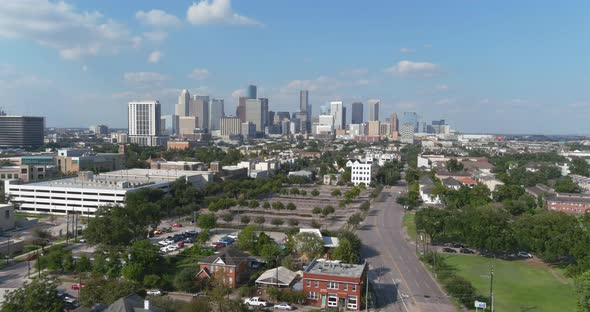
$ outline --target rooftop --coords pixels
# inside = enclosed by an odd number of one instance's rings
[[[338,260],[334,260],[316,259],[305,269],[304,273],[319,274],[323,274],[335,276],[358,278],[361,278],[365,270],[366,264],[348,264],[342,263]]]

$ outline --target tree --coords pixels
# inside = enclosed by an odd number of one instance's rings
[[[379,168],[375,177],[376,181],[377,181],[385,185],[389,185],[391,186],[396,184],[401,178],[401,173],[403,169],[403,164],[396,160],[392,160],[387,162]]]
[[[136,263],[128,263],[122,270],[122,276],[129,280],[137,282],[142,282],[144,277],[144,272],[142,266]]]
[[[319,256],[323,253],[324,249],[324,243],[323,239],[315,234],[307,232],[303,232],[295,235],[296,245],[296,251],[306,256],[311,259]]]
[[[556,192],[565,193],[578,193],[581,191],[578,185],[573,181],[571,177],[567,176],[556,181],[554,188]]]
[[[90,272],[92,269],[92,264],[90,261],[87,256],[83,255],[76,261],[76,271],[79,272]]]
[[[316,197],[320,195],[320,192],[316,189],[315,189],[311,192],[312,196]]]
[[[586,160],[582,158],[574,158],[571,163],[570,172],[573,174],[578,174],[586,177],[590,175],[590,167]]]
[[[463,171],[464,167],[464,165],[459,161],[455,158],[452,158],[446,162],[445,165],[448,171],[453,172],[458,172]]]
[[[305,196],[307,195],[307,191],[305,190],[301,190],[300,193],[300,195]]]
[[[216,227],[216,223],[217,217],[213,214],[202,214],[198,216],[197,223],[198,227],[205,231],[208,231]]]
[[[291,202],[290,202],[286,205],[286,209],[289,210],[296,210],[296,205]]]
[[[237,239],[236,245],[240,250],[249,251],[254,251],[256,247],[257,235],[256,226],[252,224],[253,225],[248,225],[241,230],[240,234]]]
[[[163,259],[159,251],[159,247],[152,245],[149,240],[135,241],[129,249],[129,262],[135,264],[139,265],[139,266],[145,274],[157,273],[157,269],[160,265]]]
[[[101,276],[94,276],[85,281],[85,287],[80,290],[80,301],[83,306],[90,307],[97,303],[106,304],[110,304],[122,297],[127,296],[136,292],[140,289],[137,283],[123,279],[115,279],[117,278],[106,279]]]
[[[347,222],[347,224],[353,228],[353,229],[357,227],[360,223],[363,220],[360,213],[354,213],[354,214],[350,216]]]
[[[279,201],[275,202],[272,203],[272,208],[276,210],[281,210],[285,208],[283,203]]]
[[[329,205],[325,207],[322,210],[322,216],[326,217],[328,215],[335,212],[335,208],[331,205]]]
[[[355,264],[359,262],[359,254],[358,250],[354,250],[351,242],[347,239],[340,239],[338,247],[334,251],[332,255],[334,259],[343,261],[344,263]]]
[[[254,221],[257,224],[262,224],[266,222],[264,221],[266,221],[264,217],[261,216],[257,216]]]
[[[312,214],[321,214],[322,212],[322,208],[318,207],[314,207],[312,210]]]
[[[337,197],[342,195],[342,192],[338,189],[336,189],[332,191],[331,194],[332,196]]]
[[[271,220],[271,224],[277,226],[277,227],[280,226],[284,224],[284,220],[279,218],[274,218]]]
[[[299,221],[295,219],[289,219],[288,222],[289,225],[292,226],[297,226],[299,223]]]
[[[224,214],[222,217],[223,221],[228,222],[229,222],[233,221],[234,217],[233,214],[229,213],[228,214]]]
[[[64,301],[57,296],[58,281],[51,279],[33,279],[31,282],[27,282],[21,287],[15,290],[7,292],[4,297],[4,301],[0,311],[5,312],[37,311],[58,312],[64,311]]]
[[[290,193],[292,195],[299,195],[300,193],[298,188],[291,188]]]
[[[269,202],[264,202],[263,204],[263,208],[266,209],[272,208],[271,207],[271,206]]]
[[[283,258],[280,265],[290,270],[295,271],[297,268],[297,264],[296,266],[295,260],[293,256],[289,254]]]
[[[250,217],[248,216],[242,216],[240,220],[242,222],[240,223],[246,224],[250,223]]]
[[[49,231],[38,228],[33,231],[33,238],[34,244],[41,246],[43,252],[45,246],[49,245],[49,243],[52,237],[50,232]]]
[[[202,279],[198,275],[199,269],[195,267],[187,267],[178,272],[175,277],[173,283],[174,287],[179,290],[190,293],[195,293],[201,290],[204,285]]]
[[[586,271],[578,277],[576,278],[575,283],[576,291],[578,299],[577,300],[577,311],[590,311],[590,271]]]

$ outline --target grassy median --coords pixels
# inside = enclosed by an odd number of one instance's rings
[[[413,213],[406,212],[403,217],[403,225],[408,235],[411,239],[412,241],[416,241],[416,231],[415,218],[415,214]]]
[[[457,255],[445,255],[446,263],[457,270],[456,274],[470,281],[480,295],[488,296],[490,289],[490,280],[489,275],[491,266],[494,266],[494,287],[495,299],[494,310],[499,311],[528,311],[532,312],[567,311],[575,311],[576,304],[575,291],[572,279],[565,277],[559,269],[554,269],[538,260],[523,261],[525,260],[508,261],[477,256]]]

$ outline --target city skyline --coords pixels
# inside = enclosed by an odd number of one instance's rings
[[[378,6],[367,3],[363,10],[358,10],[356,2],[306,2],[279,4],[260,1],[244,2],[218,0],[201,2],[181,1],[165,4],[130,2],[67,1],[62,5],[55,1],[32,0],[0,5],[3,28],[0,32],[3,60],[0,64],[0,80],[5,82],[1,90],[6,99],[3,105],[8,114],[44,116],[48,127],[85,127],[95,124],[106,124],[112,127],[126,127],[127,102],[135,100],[158,100],[162,105],[162,115],[172,115],[181,89],[224,100],[226,114],[234,112],[239,96],[246,96],[248,84],[258,85],[258,97],[269,98],[269,110],[296,112],[300,104],[299,90],[307,88],[314,115],[318,115],[320,105],[341,100],[345,105],[380,98],[380,120],[394,112],[416,111],[426,120],[446,119],[462,132],[576,134],[590,133],[585,121],[590,113],[590,95],[586,89],[587,45],[581,40],[587,29],[582,4],[565,3],[556,8],[547,2],[526,2],[513,5],[507,13],[503,4],[459,1],[442,6],[411,3],[382,3]],[[296,23],[294,17],[312,5],[316,13],[304,24]],[[469,29],[457,22],[456,16],[469,16]],[[200,40],[208,41],[215,49],[197,49]],[[558,18],[556,23],[544,23],[543,17],[549,15]],[[258,43],[269,43],[263,50],[259,44],[246,44],[252,37]],[[352,32],[371,35],[351,37],[340,35]],[[46,26],[43,32],[31,26],[34,22]],[[328,22],[319,16],[339,16]],[[555,119],[555,115],[566,115],[568,120]],[[218,8],[221,14],[204,14]],[[349,52],[333,54],[336,48]],[[289,42],[306,42],[298,47]],[[536,14],[528,14],[533,6]]]

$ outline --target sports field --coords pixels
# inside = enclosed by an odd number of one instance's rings
[[[574,285],[572,280],[564,276],[560,270],[551,268],[537,259],[508,261],[478,256],[460,255],[445,255],[447,258],[446,263],[457,269],[456,273],[470,281],[480,295],[488,296],[490,289],[490,270],[493,264],[494,272],[494,290],[495,298],[494,311],[500,311],[556,312],[563,311],[575,311],[576,302]]]

